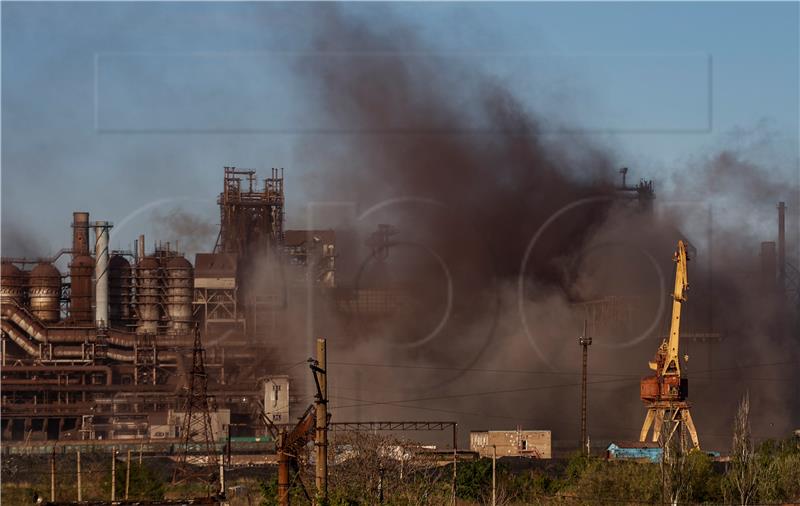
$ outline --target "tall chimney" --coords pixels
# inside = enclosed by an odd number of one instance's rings
[[[73,234],[72,255],[73,259],[79,256],[86,256],[90,255],[89,242],[89,212],[73,212],[73,222],[72,226],[73,230]]]
[[[785,228],[785,213],[786,207],[785,202],[782,201],[778,203],[778,255],[778,286],[782,293],[784,292],[786,287],[785,282],[786,273]]]
[[[95,320],[98,325],[108,325],[109,319],[109,275],[108,271],[109,259],[109,251],[108,249],[110,224],[104,221],[99,221],[95,223]]]
[[[775,242],[761,242],[761,252],[760,256],[761,264],[761,285],[765,294],[774,294],[776,289],[776,246]]]

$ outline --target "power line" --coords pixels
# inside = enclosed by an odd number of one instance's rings
[[[402,403],[426,401],[473,397],[511,393],[517,393],[542,390],[580,386],[580,383],[569,383],[554,385],[544,385],[512,389],[455,394],[407,399],[402,399],[390,401],[368,401],[362,404],[357,404],[338,406],[331,406],[340,409],[344,408],[397,403]],[[628,380],[627,377],[622,379],[613,379],[590,382],[588,384],[595,384],[619,382]]]
[[[553,375],[580,376],[580,372],[557,370],[548,371],[542,370],[512,369],[478,368],[470,368],[439,366],[430,366],[410,364],[375,363],[343,362],[332,362],[328,365],[333,365],[353,367],[363,367],[442,371],[495,373],[506,374]],[[692,371],[692,375],[725,371],[732,371],[786,365],[796,365],[798,361],[783,361],[777,362],[760,364],[740,365],[728,367]],[[590,373],[589,376],[617,377],[622,378],[640,378],[642,373]]]

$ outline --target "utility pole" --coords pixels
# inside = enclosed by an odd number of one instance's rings
[[[453,429],[453,463],[452,486],[452,502],[453,506],[456,506],[457,502],[457,425],[454,424]]]
[[[492,506],[496,506],[496,449],[496,445],[493,445],[492,462]]]
[[[318,502],[327,502],[327,477],[328,473],[327,462],[327,428],[328,421],[327,404],[328,400],[327,385],[327,367],[326,338],[317,338],[317,362],[313,368],[317,389],[317,394],[315,398],[316,416],[316,431],[315,435],[316,457],[316,482]]]
[[[55,503],[55,446],[50,458],[50,501]]]
[[[131,450],[129,449],[127,450],[126,467],[126,474],[125,489],[125,493],[124,498],[127,500],[129,496],[130,480],[131,456]]]
[[[224,458],[224,454],[221,453],[219,457],[219,465],[220,487],[220,494],[223,498],[225,494],[225,469],[224,464],[225,462]]]
[[[289,457],[284,449],[284,446],[287,436],[286,430],[284,429],[279,434],[277,444],[278,452],[278,502],[279,506],[289,506],[290,477],[289,475],[290,461]]]
[[[116,448],[112,448],[112,456],[111,479],[111,500],[112,502],[116,500],[116,455],[117,451]]]
[[[76,454],[77,488],[77,501],[80,502],[82,501],[82,485],[81,480],[82,482],[81,463],[81,453],[78,449]]]
[[[587,335],[587,321],[584,319],[583,333],[579,338],[579,343],[582,348],[582,379],[581,402],[581,434],[580,447],[582,452],[588,456],[590,452],[588,445],[587,422],[587,373],[588,351],[588,346],[592,344],[592,338]]]
[[[781,291],[781,297],[785,296],[786,284],[786,257],[785,234],[785,219],[786,205],[784,201],[779,202],[777,207],[779,212],[778,215],[778,284]]]
[[[230,422],[227,426],[227,442],[226,446],[227,458],[227,463],[230,467],[231,461],[231,427]]]

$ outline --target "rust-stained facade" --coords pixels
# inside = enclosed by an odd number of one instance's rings
[[[155,433],[169,436],[167,414],[182,410],[181,395],[195,329],[199,327],[205,348],[210,392],[221,412],[231,413],[222,425],[230,424],[244,435],[256,429],[258,406],[274,393],[280,397],[280,409],[273,412],[289,423],[289,376],[271,375],[283,358],[277,345],[286,332],[264,321],[278,321],[287,304],[285,283],[263,282],[263,274],[283,271],[287,267],[310,272],[302,277],[321,289],[334,287],[334,238],[333,231],[292,231],[290,249],[284,249],[283,174],[276,169],[261,183],[253,171],[226,167],[219,201],[221,224],[219,238],[213,252],[198,254],[193,262],[167,243],[147,249],[141,235],[132,251],[91,250],[99,233],[102,245],[109,244],[111,223],[90,221],[89,213],[81,211],[72,214],[72,247],[49,259],[4,258],[0,278],[2,361],[2,440],[119,439],[148,437]],[[60,272],[55,261],[63,254],[71,254],[67,273]],[[299,265],[300,251],[315,258]],[[270,258],[269,269],[258,263]],[[273,383],[264,383],[264,377],[273,377]]]
[[[482,457],[492,457],[496,450],[497,457],[505,457],[509,456],[548,459],[552,458],[551,430],[525,430],[519,429],[504,431],[470,431],[470,450],[476,452]]]

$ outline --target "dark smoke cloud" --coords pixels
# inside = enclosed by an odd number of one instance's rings
[[[36,232],[13,221],[4,219],[2,227],[2,257],[19,257],[38,258],[46,255],[49,248],[46,247],[47,243],[44,239],[36,234]]]
[[[186,252],[192,258],[194,252],[203,251],[209,251],[212,247],[218,231],[218,226],[202,217],[180,208],[175,208],[165,212],[157,209],[153,211],[151,219],[156,228],[156,236],[165,241],[170,241],[173,247],[178,247],[181,252]]]
[[[366,247],[359,250],[364,267],[338,272],[340,285],[392,277],[378,270],[389,270],[413,291],[417,304],[390,322],[339,321],[320,330],[331,337],[332,360],[359,364],[413,364],[417,369],[385,368],[351,365],[335,368],[331,382],[336,416],[343,418],[456,418],[468,428],[534,426],[553,429],[556,440],[577,438],[579,335],[584,315],[573,303],[610,295],[631,297],[637,300],[627,328],[595,329],[596,345],[592,350],[592,432],[598,438],[635,439],[645,411],[638,398],[638,382],[666,329],[665,296],[672,284],[672,253],[680,237],[700,246],[697,255],[711,254],[703,244],[692,214],[674,210],[651,216],[637,212],[633,204],[611,199],[618,162],[612,150],[580,135],[543,135],[558,128],[531,111],[501,84],[459,63],[432,55],[413,31],[385,20],[370,26],[348,17],[336,6],[320,9],[314,56],[301,59],[296,68],[340,135],[320,136],[312,149],[298,148],[305,164],[323,167],[314,196],[323,201],[354,200],[361,209],[409,196],[352,225],[361,241],[379,223],[391,223],[401,230],[386,265],[378,266]],[[750,225],[746,231],[720,220],[713,232],[714,262],[692,263],[692,295],[686,311],[685,331],[726,331],[723,342],[713,347],[688,343],[696,421],[707,447],[722,448],[728,444],[729,424],[738,396],[747,389],[760,400],[763,417],[754,423],[761,434],[781,435],[798,409],[786,363],[797,358],[797,344],[785,330],[774,325],[776,299],[769,295],[752,302],[758,286],[757,250]],[[782,187],[754,163],[727,151],[700,161],[691,171],[692,183],[676,182],[697,200],[719,197],[770,208]],[[410,346],[438,321],[445,307],[442,276],[429,257],[413,244],[423,244],[437,253],[448,267],[453,286],[452,312],[442,333],[422,346]],[[551,216],[582,198],[609,197],[566,212],[544,233],[525,266],[520,264],[530,240]],[[523,276],[523,309],[530,331],[521,328],[517,294],[519,276]],[[780,362],[766,371],[776,379],[763,382],[752,379],[765,371],[751,366]],[[514,374],[513,370],[536,370],[540,375]],[[687,197],[677,190],[665,200]]]
[[[316,192],[320,200],[352,199],[363,209],[396,197],[413,196],[409,203],[388,207],[356,225],[362,240],[379,223],[393,223],[401,232],[386,264],[377,266],[363,246],[359,281],[363,288],[373,270],[389,270],[414,291],[418,304],[402,316],[376,326],[347,320],[323,330],[334,337],[332,356],[350,363],[413,364],[434,369],[339,367],[332,382],[336,406],[356,406],[338,412],[339,418],[456,418],[469,428],[526,425],[553,429],[555,439],[576,438],[578,397],[576,388],[579,351],[576,341],[583,315],[572,303],[604,296],[632,296],[637,302],[628,328],[598,328],[590,362],[598,384],[592,387],[593,434],[598,438],[636,438],[644,412],[638,397],[638,381],[666,328],[668,314],[660,310],[672,283],[672,252],[679,237],[701,243],[681,229],[697,230],[682,212],[664,212],[655,217],[636,212],[631,204],[609,200],[578,207],[559,218],[545,233],[525,266],[520,263],[533,235],[555,212],[585,197],[612,196],[617,162],[611,150],[579,135],[542,135],[542,125],[549,121],[532,113],[500,83],[453,61],[432,55],[410,29],[383,21],[379,27],[361,23],[327,5],[314,44],[321,53],[297,64],[339,135],[316,143],[307,161],[323,169]],[[745,379],[762,371],[736,368],[797,358],[797,347],[769,323],[774,298],[752,303],[757,246],[742,230],[726,228],[724,221],[713,240],[738,241],[719,264],[699,261],[692,265],[692,297],[685,314],[685,331],[732,330],[713,351],[687,343],[684,348],[693,355],[695,416],[707,447],[726,446],[730,414],[744,388],[758,392],[765,423],[755,422],[765,432],[786,430],[793,409],[786,367],[775,366],[776,381],[766,384]],[[770,206],[782,188],[753,163],[723,151],[692,167],[692,199],[739,198],[756,206]],[[441,272],[401,242],[424,244],[439,254],[448,267],[454,289],[453,312],[440,336],[418,347],[401,347],[423,335],[441,316],[445,299]],[[525,336],[517,309],[517,279],[524,271],[524,309],[531,332]],[[509,370],[540,370],[543,375],[513,375]],[[728,371],[714,382],[707,366]],[[353,273],[342,272],[338,283],[352,283]],[[528,390],[494,395],[475,395],[485,391]],[[496,372],[458,372],[460,368],[492,369]],[[419,205],[419,199],[437,203],[433,206]],[[430,399],[397,404],[404,399]],[[665,198],[686,197],[677,192]]]

